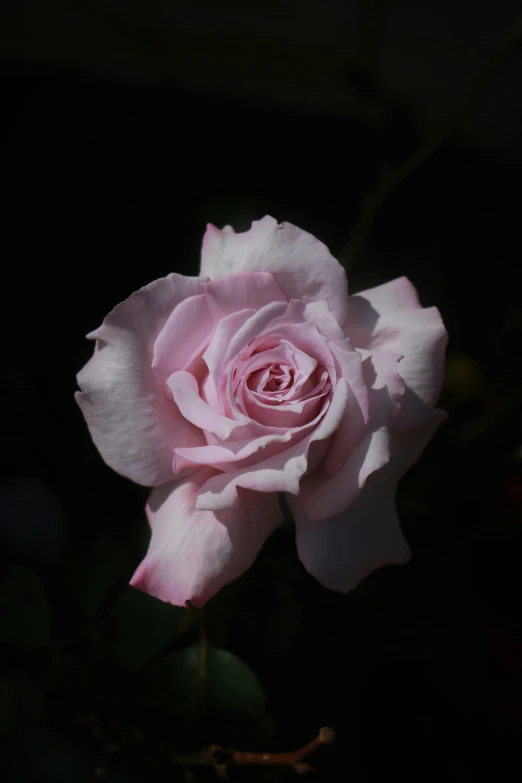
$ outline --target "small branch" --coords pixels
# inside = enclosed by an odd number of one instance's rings
[[[468,120],[499,73],[519,49],[522,38],[522,13],[516,19],[505,40],[462,102],[461,108],[450,122],[437,130],[401,165],[394,167],[383,167],[382,180],[378,190],[363,199],[363,211],[351,234],[350,238],[340,253],[340,258],[353,269],[355,260],[361,251],[376,214],[393,189],[399,184],[414,170],[427,160],[450,139],[461,125]]]
[[[265,753],[240,751],[216,745],[212,745],[197,753],[181,755],[169,752],[170,763],[186,768],[202,766],[213,766],[219,777],[226,778],[228,766],[290,766],[299,774],[304,774],[315,770],[305,759],[323,745],[333,745],[335,741],[335,732],[330,728],[320,728],[317,736],[302,748],[291,752]],[[99,716],[93,713],[88,715],[76,717],[77,723],[87,729],[100,741],[103,752],[103,759],[95,769],[93,775],[93,781],[105,780],[109,775],[109,766],[113,755],[122,748],[146,741],[144,735],[138,727],[130,728],[123,725],[119,720],[111,719],[103,723]]]
[[[299,750],[283,753],[259,753],[239,751],[216,745],[210,746],[200,753],[186,756],[171,756],[172,761],[183,766],[192,766],[213,765],[220,777],[226,777],[227,766],[245,766],[249,765],[264,766],[291,766],[301,775],[314,770],[312,766],[303,760],[322,745],[332,745],[335,741],[335,732],[330,728],[325,728],[321,728],[316,738]]]

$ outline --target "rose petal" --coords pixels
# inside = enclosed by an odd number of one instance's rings
[[[220,381],[228,369],[231,362],[235,363],[241,350],[247,346],[250,341],[259,335],[267,324],[271,322],[275,314],[280,314],[286,310],[289,305],[279,302],[275,302],[263,307],[257,312],[251,308],[240,311],[221,319],[203,356],[205,361],[217,387],[221,385]]]
[[[348,453],[344,452],[341,438],[344,429],[349,428],[349,421],[344,421],[337,441],[337,431],[332,440],[331,451],[317,471],[304,479],[301,486],[301,501],[307,516],[313,519],[324,519],[342,511],[352,503],[360,492],[371,474],[383,468],[390,460],[390,425],[394,411],[403,392],[404,385],[396,370],[399,357],[395,355],[377,352],[373,354],[367,354],[362,364],[362,369],[369,392],[369,428],[356,446]],[[344,455],[344,463],[339,467]]]
[[[420,427],[406,431],[394,432],[391,442],[392,452],[390,463],[386,466],[386,475],[396,484],[404,475],[419,459],[438,429],[446,420],[448,416],[447,412],[440,409],[435,409],[430,412],[427,420]]]
[[[268,456],[287,449],[287,444],[291,441],[297,439],[293,433],[288,431],[282,432],[276,434],[270,433],[260,437],[214,444],[193,448],[175,450],[175,470],[176,474],[180,469],[196,464],[202,466],[212,465],[221,471],[234,470],[244,466],[246,461],[250,465],[252,461],[250,458],[262,451],[262,459],[265,460]]]
[[[195,607],[202,607],[218,590],[244,573],[253,563],[263,543],[283,519],[276,495],[262,495],[242,490],[238,497],[238,503],[234,508],[217,512],[195,510],[195,502],[200,484],[208,474],[207,470],[192,480],[162,485],[152,492],[147,505],[147,515],[153,532],[148,553],[130,581],[133,586],[158,598],[176,605],[185,605],[189,600]]]
[[[289,430],[304,426],[318,415],[327,392],[321,393],[315,397],[300,401],[281,402],[279,406],[269,405],[264,403],[253,395],[247,388],[244,392],[244,406],[246,413],[259,423],[272,428],[276,427]]]
[[[322,520],[338,513],[353,503],[362,490],[370,475],[384,467],[390,459],[390,437],[388,427],[382,427],[368,433],[349,455],[343,467],[332,475],[325,472],[322,465],[316,472],[302,480],[301,498],[304,509],[309,518],[315,520]]]
[[[280,341],[284,341],[300,350],[315,360],[328,371],[332,383],[336,383],[337,375],[337,366],[327,341],[323,337],[314,323],[304,321],[300,323],[291,323],[271,324],[263,331],[263,337],[270,337]]]
[[[231,339],[224,357],[224,365],[236,361],[242,351],[254,340],[258,339],[262,336],[269,326],[273,325],[275,319],[287,313],[290,305],[281,303],[274,302],[262,308],[250,317]]]
[[[184,370],[193,365],[194,361],[201,357],[212,334],[214,324],[207,296],[203,294],[189,298],[180,304],[174,309],[157,338],[154,345],[152,366],[159,380],[163,383],[177,370]]]
[[[348,509],[327,519],[311,521],[293,498],[288,498],[296,523],[296,535],[298,554],[307,571],[325,587],[345,593],[353,589],[366,577],[376,569],[389,564],[401,564],[407,562],[411,555],[399,525],[392,497],[384,496],[379,485],[379,476],[375,473],[368,481],[364,489]]]
[[[334,315],[341,324],[347,313],[347,284],[345,270],[333,257],[326,246],[310,234],[289,223],[278,224],[274,218],[268,216],[259,221],[255,221],[249,231],[237,234],[230,231],[222,231],[209,224],[203,241],[201,265],[201,273],[212,278],[228,275],[241,271],[260,270],[272,273],[288,299],[299,299],[307,303],[326,298]]]
[[[203,284],[212,309],[219,318],[242,309],[252,309],[257,310],[273,302],[287,302],[287,298],[276,281],[273,275],[265,271],[241,271],[232,275],[211,280]]]
[[[322,335],[327,338],[328,342],[346,348],[350,347],[351,351],[350,343],[347,339],[343,330],[332,313],[327,300],[319,300],[306,304],[302,311],[305,320],[314,323],[318,328]]]
[[[308,571],[326,587],[343,592],[348,592],[373,571],[382,566],[407,562],[410,556],[410,551],[401,531],[394,505],[394,497],[398,480],[419,458],[435,432],[447,416],[443,411],[435,410],[424,425],[414,430],[399,433],[393,436],[391,458],[386,467],[370,476],[354,503],[344,511],[326,519],[312,521],[306,514],[299,499],[288,495],[288,501],[292,509],[296,523],[297,545],[299,556]]]
[[[260,457],[265,465],[269,458],[284,451],[299,443],[316,429],[330,406],[329,400],[324,400],[318,411],[300,426],[285,428],[277,426],[271,426],[259,427],[263,435],[238,439],[231,439],[224,442],[209,443],[205,446],[175,449],[174,471],[176,475],[181,469],[195,465],[211,465],[222,471],[236,471],[259,464]]]
[[[332,443],[324,462],[324,470],[328,473],[334,473],[344,465],[348,456],[360,442],[366,432],[370,414],[369,389],[371,382],[367,385],[364,377],[361,354],[355,351],[351,353],[340,350],[338,346],[330,345],[332,351],[339,364],[343,376],[349,385],[349,394],[344,415],[337,430],[332,437]]]
[[[238,486],[263,492],[274,492],[285,491],[294,494],[299,494],[299,483],[307,468],[307,456],[309,447],[313,442],[328,439],[337,428],[344,412],[348,395],[348,387],[344,380],[340,379],[334,392],[330,406],[321,421],[312,432],[296,444],[276,455],[249,467],[215,476],[209,479],[201,489],[196,506],[200,509],[216,510],[233,506],[236,502]]]
[[[353,295],[348,298],[347,317],[342,325],[344,333],[350,338],[356,347],[367,348],[374,333],[374,328],[379,317],[386,313],[405,308],[412,309],[421,309],[417,293],[411,282],[405,277],[400,277],[389,282]]]
[[[175,371],[188,368],[195,356],[202,356],[213,333],[219,323],[225,318],[240,311],[249,310],[253,313],[260,308],[275,301],[286,302],[286,298],[271,274],[259,272],[238,273],[229,277],[203,283],[203,291],[202,295],[186,300],[173,310],[164,327],[155,342],[153,366],[158,377],[164,382]]]
[[[253,437],[262,433],[261,427],[244,415],[241,420],[230,419],[208,404],[201,397],[196,379],[189,373],[181,370],[172,374],[167,382],[172,392],[173,398],[183,417],[201,430],[214,433],[219,439],[226,440],[234,433],[239,437]]]
[[[444,372],[444,357],[448,336],[437,307],[424,309],[400,310],[382,315],[377,324],[375,334],[369,349],[403,354],[398,370],[405,383],[406,387],[394,425],[396,429],[408,429],[417,427],[425,421],[439,396]]]
[[[75,395],[87,423],[93,440],[106,463],[119,473],[140,484],[154,486],[172,478],[172,462],[173,450],[176,445],[199,445],[202,441],[201,434],[178,414],[174,405],[162,392],[151,366],[153,345],[155,340],[173,309],[185,299],[199,294],[202,290],[201,280],[172,274],[148,285],[133,294],[110,313],[99,328],[87,336],[97,340],[94,355],[78,375],[78,383],[82,391]]]
[[[407,429],[419,426],[426,419],[437,400],[442,382],[447,334],[439,312],[436,308],[421,308],[415,289],[405,277],[349,297],[348,314],[343,326],[344,332],[357,348],[376,349],[402,354],[404,358],[398,371],[407,384],[400,411],[394,424],[397,429]]]

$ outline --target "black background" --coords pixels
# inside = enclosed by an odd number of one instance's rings
[[[166,747],[183,754],[213,741],[247,750],[290,750],[306,743],[323,724],[337,730],[337,745],[319,752],[313,763],[321,780],[378,781],[393,776],[406,781],[505,779],[510,764],[517,764],[522,730],[521,520],[522,502],[520,407],[520,168],[493,149],[470,148],[452,139],[404,180],[383,203],[355,264],[342,250],[360,216],[360,198],[378,187],[382,162],[398,164],[425,140],[409,109],[391,101],[382,125],[372,127],[353,117],[301,110],[278,103],[183,86],[174,79],[160,86],[139,86],[78,71],[5,58],[2,64],[3,315],[2,368],[2,547],[0,558],[4,603],[25,627],[38,622],[23,587],[12,601],[12,565],[38,575],[50,613],[50,644],[12,641],[6,619],[2,651],[2,763],[14,781],[92,780],[96,764],[105,764],[102,743],[77,717],[95,713],[106,741],[115,719],[144,731],[145,744],[114,740],[121,747],[107,767],[110,780],[181,780],[181,768],[166,761]],[[321,238],[347,264],[351,292],[405,274],[416,284],[424,306],[438,305],[450,334],[448,373],[441,403],[451,417],[399,490],[400,519],[415,556],[409,566],[379,570],[347,597],[320,588],[297,561],[291,525],[273,536],[248,574],[207,605],[206,630],[210,644],[230,650],[253,669],[266,694],[275,732],[234,716],[224,719],[217,710],[193,719],[162,705],[144,710],[140,695],[148,669],[134,670],[108,649],[120,632],[111,610],[147,543],[128,544],[146,531],[143,514],[146,491],[112,473],[97,454],[73,397],[76,375],[93,349],[84,338],[116,304],[139,287],[171,271],[197,275],[201,239],[207,222],[243,229],[266,213],[294,223]],[[104,622],[92,634],[93,605],[81,598],[97,573],[110,594],[98,613]],[[127,643],[132,647],[163,619],[131,608],[135,636]],[[230,778],[293,778],[294,770],[230,769]],[[174,634],[173,651],[198,640],[197,621]],[[195,770],[196,779],[215,773]]]

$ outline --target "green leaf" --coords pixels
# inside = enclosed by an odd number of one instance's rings
[[[247,714],[255,720],[261,723],[266,730],[270,731],[272,727],[272,722],[265,709],[265,695],[257,678],[247,665],[234,655],[226,650],[209,647],[207,651],[205,677],[205,690],[206,698],[220,709]]]
[[[156,699],[168,704],[172,714],[185,720],[194,720],[204,711],[215,720],[225,719],[227,713],[248,716],[262,726],[265,731],[269,732],[273,730],[272,721],[266,710],[264,692],[257,678],[247,665],[230,652],[204,644],[196,643],[186,648],[173,653],[163,660],[151,677],[150,685]]]
[[[42,581],[36,574],[27,568],[19,566],[13,566],[3,577],[0,583],[0,644],[6,644],[18,648],[39,647],[48,646],[50,639],[50,621],[49,610]]]
[[[135,669],[152,659],[159,652],[177,635],[180,625],[188,610],[156,599],[128,585],[117,601],[111,615],[116,622],[116,638],[108,645],[128,668]]]

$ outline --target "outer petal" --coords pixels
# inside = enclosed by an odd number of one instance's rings
[[[301,503],[308,516],[312,519],[324,519],[342,511],[354,502],[370,475],[384,467],[390,461],[390,423],[404,390],[404,385],[397,372],[398,355],[376,352],[365,356],[362,367],[369,392],[369,403],[370,407],[368,428],[365,435],[346,458],[339,468],[340,449],[334,437],[332,447],[333,458],[328,454],[319,469],[304,480],[301,489]]]
[[[402,564],[410,559],[410,550],[403,536],[397,517],[392,496],[384,496],[380,487],[378,474],[374,474],[368,481],[364,489],[350,508],[344,512],[320,521],[311,521],[293,498],[289,501],[297,526],[296,536],[299,558],[309,572],[325,587],[345,593],[353,589],[366,577],[376,569],[389,564]]]
[[[308,571],[326,587],[345,593],[356,587],[358,583],[373,571],[382,566],[407,562],[410,556],[410,550],[402,534],[394,506],[394,497],[398,480],[417,460],[438,427],[446,418],[445,412],[434,410],[429,420],[423,427],[398,434],[394,437],[391,460],[386,467],[370,476],[365,486],[353,504],[343,512],[324,520],[314,521],[307,517],[298,498],[287,496],[296,522],[297,545],[299,556]]]
[[[381,316],[376,326],[376,333],[370,348],[393,353],[401,353],[403,357],[398,369],[406,387],[399,412],[394,422],[394,427],[399,430],[417,427],[425,421],[439,396],[443,378],[445,349],[447,344],[447,333],[437,308],[433,307],[426,309],[401,310]]]
[[[365,329],[367,333],[371,334],[377,318],[386,313],[405,308],[412,309],[422,309],[416,290],[410,280],[403,276],[370,289],[365,290],[349,297],[347,317],[343,325],[346,332],[352,324]]]
[[[308,516],[314,520],[322,520],[338,513],[353,503],[362,490],[370,475],[384,467],[388,463],[390,456],[390,435],[387,427],[382,427],[368,433],[349,456],[342,468],[333,475],[329,475],[320,469],[304,480],[301,495],[301,501]]]
[[[298,299],[308,302],[326,298],[332,312],[341,324],[347,313],[347,284],[345,270],[333,257],[325,245],[310,234],[289,223],[278,224],[274,218],[268,216],[259,221],[255,221],[249,231],[238,234],[229,229],[222,231],[209,224],[203,241],[201,267],[201,273],[214,278],[232,274],[241,271],[257,270],[272,273],[281,288],[289,299]]]
[[[427,418],[439,395],[442,382],[447,333],[437,308],[421,308],[414,286],[405,277],[349,297],[348,312],[343,328],[346,335],[357,348],[385,351],[404,355],[398,371],[407,385],[399,413],[394,423],[396,429],[410,429],[421,425]]]
[[[247,271],[213,280],[205,283],[204,287],[211,306],[218,318],[241,309],[258,309],[275,301],[286,302],[287,299],[274,277],[265,270],[259,271]]]
[[[218,512],[195,510],[195,502],[200,484],[209,475],[207,470],[190,481],[165,484],[152,492],[147,505],[147,515],[153,532],[148,553],[131,580],[132,585],[162,600],[181,606],[189,601],[200,608],[222,587],[241,575],[251,566],[264,542],[282,520],[277,496],[242,491],[234,508]]]
[[[421,307],[416,290],[410,281],[405,277],[401,277],[376,287],[361,292],[349,297],[348,302],[347,314],[343,326],[343,331],[357,347],[365,348],[369,346],[377,321],[382,314],[405,308],[414,309]]]
[[[174,446],[196,446],[202,443],[200,434],[177,413],[175,405],[163,393],[151,368],[153,343],[173,309],[185,299],[203,292],[201,280],[172,274],[143,287],[114,309],[105,319],[101,327],[87,336],[97,340],[94,355],[77,376],[82,392],[75,395],[86,420],[94,442],[107,464],[119,473],[140,484],[154,486],[173,478],[172,459]]]

